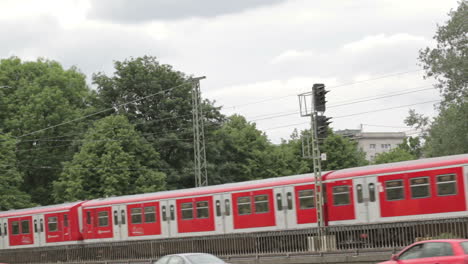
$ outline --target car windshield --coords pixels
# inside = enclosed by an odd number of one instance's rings
[[[212,255],[206,254],[197,254],[193,255],[185,256],[194,264],[223,264],[226,263],[222,260]]]
[[[462,242],[459,244],[463,247],[465,255],[466,254],[468,254],[468,242]]]

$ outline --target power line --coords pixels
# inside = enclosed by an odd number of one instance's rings
[[[157,92],[158,93],[151,94],[135,100],[120,104],[114,107],[112,107],[90,114],[86,115],[82,117],[78,118],[68,121],[55,125],[51,126],[35,131],[19,136],[16,138],[21,138],[30,135],[53,128],[67,124],[81,120],[96,115],[112,110],[113,110],[117,107],[119,107],[123,106],[143,100],[154,96],[160,94],[167,92],[187,84],[189,82],[185,82],[181,84],[165,90]]]
[[[418,70],[413,70],[402,72],[395,73],[384,75],[374,78],[353,82],[346,83],[338,85],[327,87],[328,88],[337,88],[361,83],[373,81],[386,78],[402,75],[409,73],[421,71],[424,69],[416,69]],[[291,94],[284,96],[278,97],[251,102],[238,105],[230,106],[224,108],[224,109],[237,108],[238,108],[249,105],[257,104],[270,101],[276,100],[280,100],[288,97],[297,96],[297,94]]]
[[[418,105],[422,104],[431,103],[440,102],[440,100],[432,100],[434,101],[429,101],[418,103],[400,106],[388,108],[381,109],[377,109],[372,111],[361,112],[343,116],[333,117],[334,119],[339,118],[341,118],[353,116],[365,114],[378,112],[390,110],[395,109],[402,108],[410,106]],[[264,131],[274,130],[277,129],[281,128],[294,126],[301,125],[309,124],[309,123],[302,122],[300,123],[292,124],[281,126],[264,129]]]

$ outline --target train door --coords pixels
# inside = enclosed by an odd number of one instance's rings
[[[128,239],[128,223],[129,219],[127,215],[126,205],[114,205],[113,207],[112,205],[113,219],[113,237],[117,240],[124,240]]]
[[[221,194],[217,194],[212,198],[214,198],[214,202],[215,228],[215,232],[218,233],[225,233],[225,216],[222,204],[223,206],[223,195]]]
[[[290,186],[284,187],[276,187],[274,190],[274,198],[275,202],[272,206],[272,210],[275,210],[276,220],[276,225],[278,229],[284,229],[292,227],[296,225],[297,223],[295,215],[294,196],[294,187]]]
[[[7,237],[6,230],[4,230],[4,219],[0,218],[0,249],[5,249],[7,244]]]
[[[87,210],[83,210],[83,235],[84,239],[93,239],[96,237],[95,234],[94,225],[95,209],[85,209]]]
[[[33,219],[33,222],[31,223],[32,229],[31,227],[31,232],[34,232],[34,245],[39,246],[47,245],[46,244],[46,234],[44,226],[45,224],[44,219],[45,219],[44,215],[34,215],[32,219]],[[35,222],[39,223],[37,231],[39,232],[36,232],[34,224]]]
[[[378,203],[377,186],[377,180],[375,176],[369,177],[362,177],[354,179],[354,195],[356,218],[357,223],[367,223],[371,221],[378,221],[380,214]]]
[[[169,202],[166,200],[161,200],[160,203],[160,215],[159,217],[161,225],[161,236],[164,237],[170,237],[171,230],[170,229],[170,209]]]
[[[167,237],[172,237],[177,236],[178,231],[177,227],[176,216],[176,204],[175,200],[170,200],[161,201],[160,203],[161,209],[161,217],[162,221],[161,225],[162,229],[162,236]]]
[[[232,203],[231,194],[227,193],[229,194],[223,194],[222,197],[222,211],[224,218],[224,232],[227,233],[232,233],[234,229],[233,224],[233,214]]]
[[[381,219],[380,215],[379,189],[380,191],[381,187],[377,184],[379,184],[377,180],[377,176],[371,176],[366,178],[366,184],[367,184],[366,188],[368,200],[368,218],[370,222],[375,222]]]
[[[72,239],[72,237],[70,223],[69,213],[65,213],[61,215],[60,218],[61,223],[63,232],[63,241],[71,241]]]

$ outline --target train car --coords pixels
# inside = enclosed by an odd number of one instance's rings
[[[316,226],[317,219],[315,209],[313,175],[309,174],[300,175],[198,188],[119,197],[114,197],[89,201],[82,205],[83,239],[94,242],[192,236],[277,230],[282,229],[293,229]]]
[[[70,203],[26,209],[15,210],[0,212],[0,249],[35,247],[57,245],[74,244],[79,243],[82,239],[79,220],[80,208],[81,202]]]
[[[450,156],[361,167],[340,170],[328,174],[326,178],[326,193],[328,202],[326,206],[329,225],[375,223],[413,220],[420,219],[468,216],[467,208],[468,200],[468,154]]]

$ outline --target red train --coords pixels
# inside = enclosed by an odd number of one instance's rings
[[[292,176],[182,190],[178,190],[101,199],[26,209],[0,212],[0,249],[127,240],[154,239],[172,237],[198,236],[233,233],[308,228],[316,226],[316,212],[314,198],[314,182],[312,173]],[[326,200],[324,209],[327,226],[349,224],[358,224],[467,216],[468,164],[468,154],[353,168],[323,173],[325,196]]]

